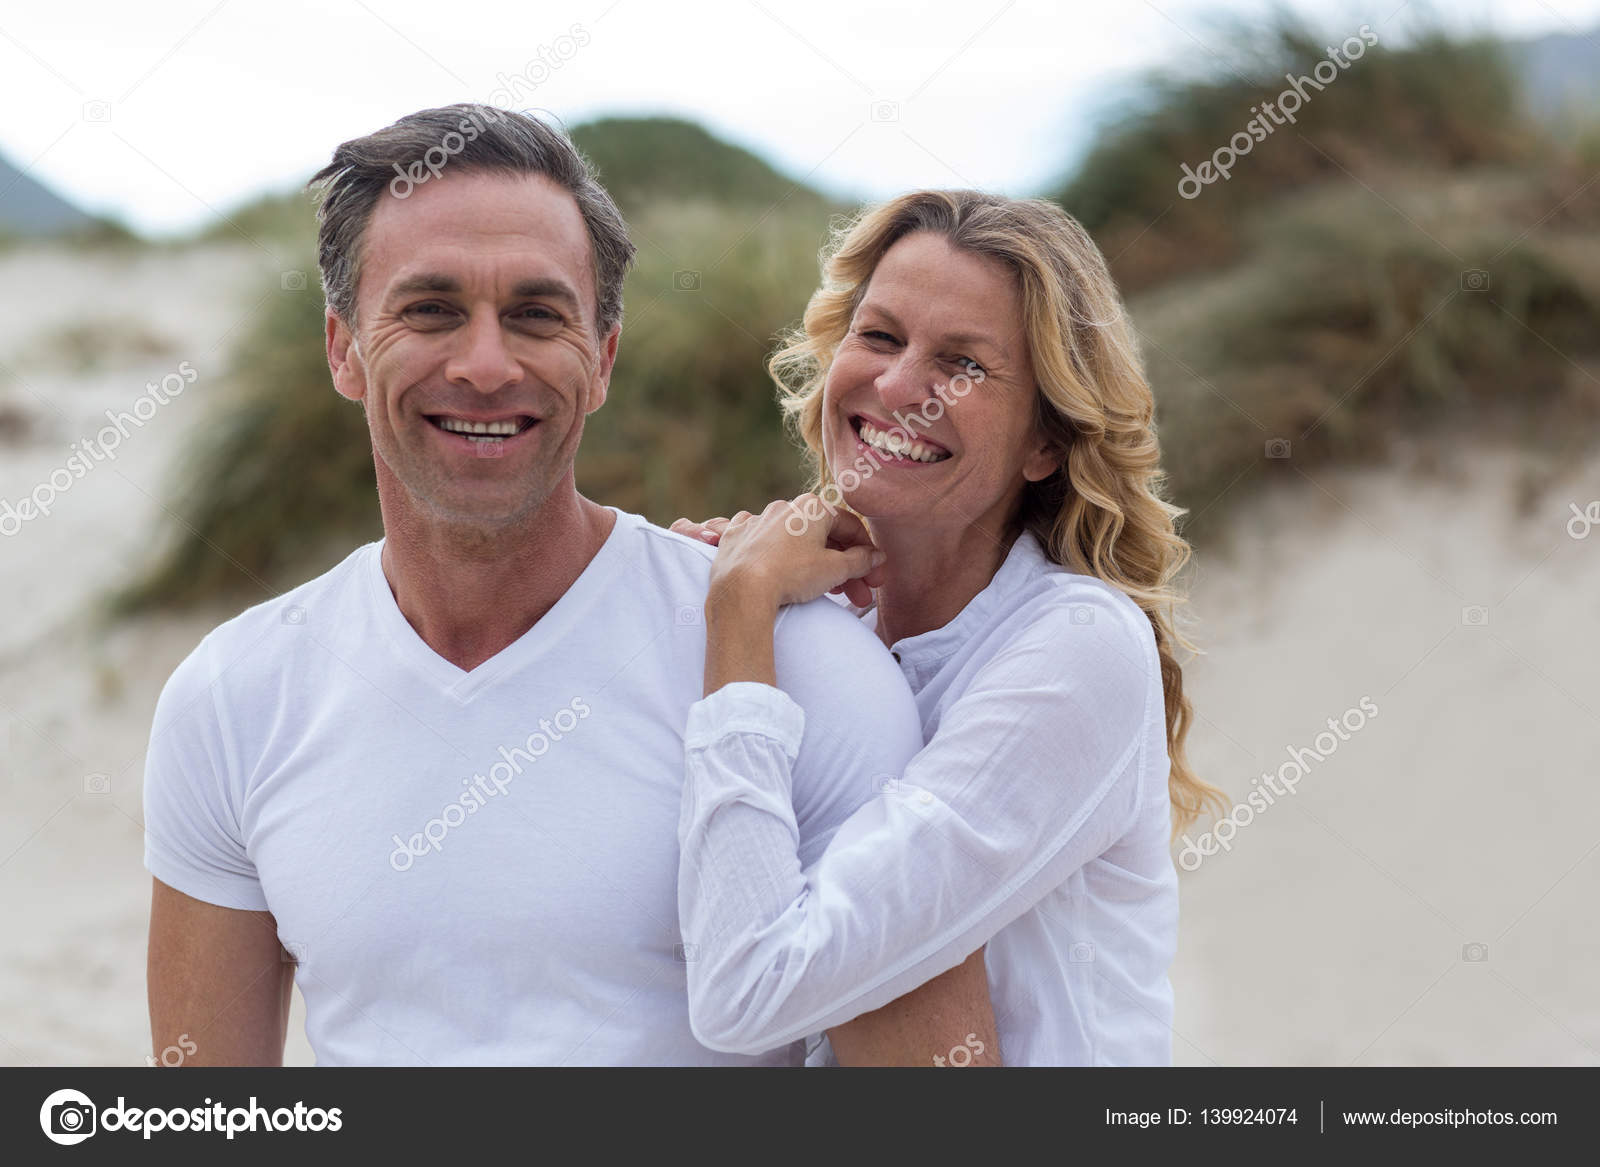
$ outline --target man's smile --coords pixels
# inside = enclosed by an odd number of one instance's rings
[[[424,417],[449,448],[478,457],[499,457],[523,442],[539,423],[539,419],[527,414],[498,415],[475,418],[453,414],[429,414]]]

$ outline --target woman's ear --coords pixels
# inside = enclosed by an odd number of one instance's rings
[[[1023,475],[1026,481],[1037,482],[1045,480],[1064,466],[1067,450],[1047,438],[1040,438],[1030,450],[1023,464]]]

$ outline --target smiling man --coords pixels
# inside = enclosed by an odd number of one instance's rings
[[[292,984],[299,982],[318,1064],[800,1064],[804,1042],[752,1056],[720,1052],[697,1041],[687,1012],[686,967],[719,938],[679,934],[677,832],[687,711],[702,694],[704,631],[700,616],[714,550],[578,494],[573,469],[586,418],[606,401],[633,248],[618,210],[568,139],[533,118],[479,105],[423,111],[340,147],[320,174],[319,261],[327,301],[326,350],[335,390],[365,409],[385,534],[319,577],[216,628],[174,672],[159,700],[145,772],[146,865],[154,877],[148,991],[154,1049],[189,1041],[189,1064],[281,1064]],[[803,857],[814,863],[839,825],[922,745],[918,717],[904,678],[874,636],[837,605],[821,600],[787,609],[776,638],[779,682],[806,712],[792,793]],[[831,1032],[863,1060],[927,1063],[963,1034],[991,1023],[981,955],[904,998]],[[397,189],[396,173],[429,176]],[[840,560],[862,575],[865,558]]]

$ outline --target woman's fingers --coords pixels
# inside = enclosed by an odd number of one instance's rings
[[[855,515],[841,509],[832,516],[827,542],[829,547],[840,550],[863,549],[869,552],[878,550],[865,524]],[[871,601],[870,590],[884,585],[884,566],[880,563],[870,567],[858,578],[861,586],[848,589],[845,594],[858,606],[864,606]]]
[[[841,549],[858,546],[875,547],[868,530],[865,525],[856,515],[841,508],[835,510],[830,516],[827,542],[830,547]]]
[[[832,590],[838,593],[842,593],[856,608],[867,608],[873,601],[873,594],[872,587],[866,582],[865,578],[847,580],[842,586]]]
[[[676,533],[704,541],[714,546],[719,543],[722,532],[730,521],[719,516],[701,523],[685,518],[679,518],[672,523],[669,529]]]

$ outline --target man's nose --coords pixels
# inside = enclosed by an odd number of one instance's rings
[[[447,363],[446,376],[451,383],[475,389],[485,394],[492,394],[522,380],[522,368],[509,351],[505,343],[502,324],[497,314],[483,311],[471,317],[460,339],[460,346]]]

